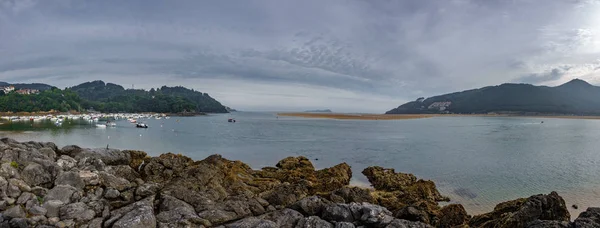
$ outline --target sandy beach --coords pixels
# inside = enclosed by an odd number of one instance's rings
[[[333,113],[279,113],[276,115],[281,116],[301,117],[306,118],[317,118],[340,119],[345,119],[368,120],[387,120],[410,119],[414,119],[435,117],[437,115],[421,114],[417,114],[411,115],[413,114],[394,115],[376,114],[355,114]]]

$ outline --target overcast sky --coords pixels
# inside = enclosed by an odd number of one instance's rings
[[[583,79],[593,84],[600,84],[600,2],[593,0],[293,0],[225,0],[213,1],[191,0],[101,0],[0,0],[0,81],[48,83],[62,88],[93,80],[103,80],[137,88],[181,85],[208,93],[225,105],[244,110],[297,110],[327,108],[342,112],[383,112],[410,100],[446,93],[508,82],[521,82],[554,86],[575,78]]]

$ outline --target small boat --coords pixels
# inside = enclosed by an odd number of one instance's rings
[[[116,126],[116,123],[114,122],[107,122],[107,126],[114,127]]]
[[[227,120],[229,121],[227,122],[231,122],[230,123],[232,122],[235,123],[236,121],[236,120],[231,118]]]
[[[108,126],[105,124],[96,124],[96,127],[99,128],[105,128]]]
[[[137,120],[133,119],[129,119],[129,122],[132,123],[137,123]]]
[[[165,119],[170,119],[170,117],[168,116],[166,116]]]
[[[158,120],[159,120],[163,117],[158,116],[156,117],[154,118]]]
[[[136,127],[139,128],[148,128],[148,125],[147,125],[143,123],[140,123],[136,124]]]

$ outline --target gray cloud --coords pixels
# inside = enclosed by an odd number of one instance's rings
[[[183,85],[207,92],[230,106],[246,109],[281,109],[329,108],[345,111],[383,111],[415,98],[511,81],[557,84],[577,77],[597,84],[596,74],[600,49],[600,4],[596,1],[551,1],[539,0],[487,1],[465,0],[431,1],[394,0],[387,1],[337,0],[278,1],[274,0],[209,2],[189,0],[171,1],[147,0],[122,1],[60,0],[0,0],[0,80],[15,82],[44,82],[63,87],[95,79],[148,88],[163,85]]]
[[[518,82],[520,82],[532,84],[536,84],[551,81],[557,80],[561,78],[565,75],[565,71],[562,69],[555,68],[551,70],[551,71],[539,74],[537,73],[531,74],[523,77],[518,80]]]

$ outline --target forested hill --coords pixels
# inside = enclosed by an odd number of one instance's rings
[[[13,86],[14,86],[16,90],[23,89],[35,89],[41,91],[49,90],[55,88],[57,87],[55,87],[50,85],[39,83],[15,83],[13,84],[5,82],[0,82],[0,87]]]
[[[225,106],[207,94],[182,87],[170,87],[164,86],[160,88],[148,90],[134,89],[126,89],[119,85],[111,83],[106,83],[102,81],[87,82],[68,89],[79,95],[82,100],[82,106],[87,109],[92,108],[97,111],[108,112],[153,112],[168,113],[191,112],[228,113]]]
[[[480,114],[506,112],[510,113],[533,114],[564,114],[587,115],[600,115],[600,87],[594,86],[582,80],[576,79],[557,87],[537,86],[526,84],[504,84],[497,86],[492,86],[426,98],[420,98],[415,101],[409,102],[387,112],[386,114],[409,114],[432,113],[447,113],[468,114],[475,113]]]

